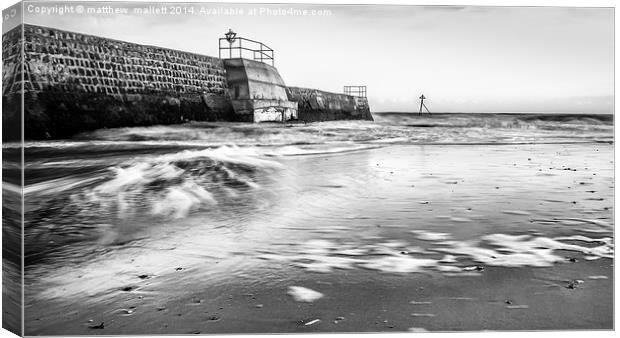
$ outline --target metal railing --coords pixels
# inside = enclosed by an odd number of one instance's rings
[[[235,37],[232,42],[224,38],[219,38],[219,59],[226,58],[230,59],[235,58],[244,58],[262,62],[274,65],[274,53],[273,49],[258,41],[253,40],[240,37]],[[247,56],[250,52],[251,58]]]
[[[367,94],[367,87],[365,86],[344,86],[344,94],[353,96],[366,98]]]

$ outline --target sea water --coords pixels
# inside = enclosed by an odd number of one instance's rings
[[[171,297],[198,288],[241,281],[252,287],[283,287],[283,292],[305,276],[326,275],[340,280],[357,271],[373,272],[378,284],[383,276],[402,279],[413,274],[430,274],[439,278],[479,275],[494,267],[513,269],[548,269],[575,261],[613,263],[613,120],[611,115],[555,114],[438,114],[421,117],[409,114],[375,114],[375,121],[339,121],[304,124],[189,123],[184,125],[107,129],[81,134],[70,140],[25,142],[25,210],[24,239],[27,325],[37,328],[40,304],[62,304],[68,307],[86,304],[114,304],[129,291],[147,297]],[[4,144],[4,152],[19,151],[18,144]],[[6,181],[2,186],[6,192],[17,188]]]

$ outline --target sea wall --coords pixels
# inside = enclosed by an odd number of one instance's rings
[[[3,34],[2,51],[2,59],[3,63],[2,76],[2,83],[3,93],[11,93],[11,95],[3,95],[2,104],[2,122],[3,142],[14,140],[20,140],[22,137],[21,131],[22,117],[22,99],[21,94],[22,64],[23,56],[21,48],[22,42],[22,37],[21,30],[15,29]]]
[[[287,93],[290,101],[298,102],[298,119],[306,122],[340,120],[373,120],[366,97],[356,97],[343,94],[327,92],[315,89],[295,87],[287,87]]]
[[[222,59],[158,47],[137,44],[31,25],[23,25],[24,34],[23,49],[23,75],[17,59],[20,53],[20,26],[3,35],[3,64],[7,70],[3,74],[3,99],[10,102],[20,93],[23,84],[25,96],[25,138],[32,139],[68,137],[80,131],[108,127],[179,123],[188,120],[203,121],[229,119],[233,113],[227,94],[227,84]]]
[[[368,118],[371,112],[362,110],[354,97],[300,88],[287,88],[278,73],[268,72],[270,66],[252,67],[244,79],[236,79],[227,72],[223,59],[153,46],[142,45],[56,29],[25,24],[3,34],[2,48],[3,62],[3,126],[21,123],[21,110],[13,109],[20,106],[22,94],[24,98],[24,138],[29,139],[66,138],[83,131],[101,128],[181,123],[185,121],[271,121],[276,116],[311,121],[338,119]],[[255,100],[263,97],[266,102],[235,104],[241,109],[254,109],[263,117],[248,119],[235,112],[233,96],[244,96]],[[18,134],[3,127],[4,139],[18,139]],[[274,101],[283,101],[284,113],[274,110]],[[297,102],[304,107],[298,117],[296,110]],[[230,87],[229,80],[240,86]]]
[[[152,90],[199,94],[210,93],[223,95],[226,89],[225,72],[221,60],[217,58],[157,47],[136,44],[41,27],[24,25],[24,47],[26,66],[25,73],[31,78],[25,84],[28,90],[39,91],[50,86],[62,86],[69,82],[83,91],[103,93],[121,98],[125,95],[140,94]]]

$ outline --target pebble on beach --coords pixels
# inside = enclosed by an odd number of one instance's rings
[[[321,321],[320,319],[316,319],[312,320],[304,324],[304,326],[309,326],[317,323]]]
[[[571,289],[576,289],[580,286],[578,285],[584,282],[583,280],[570,280],[566,286],[566,288]]]

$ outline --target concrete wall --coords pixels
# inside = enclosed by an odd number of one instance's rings
[[[226,59],[224,63],[229,88],[228,92],[231,99],[237,120],[251,122],[283,121],[297,119],[297,104],[288,100],[287,87],[275,67],[261,62],[244,59]]]
[[[226,77],[229,90],[229,95],[231,99],[257,99],[288,100],[285,84],[276,68],[270,65],[256,61],[244,59],[227,59],[223,61],[226,72]]]
[[[373,120],[368,104],[367,99],[338,93],[331,93],[314,89],[295,87],[288,87],[287,92],[290,101],[298,102],[298,119],[308,122],[319,121],[342,120]]]

